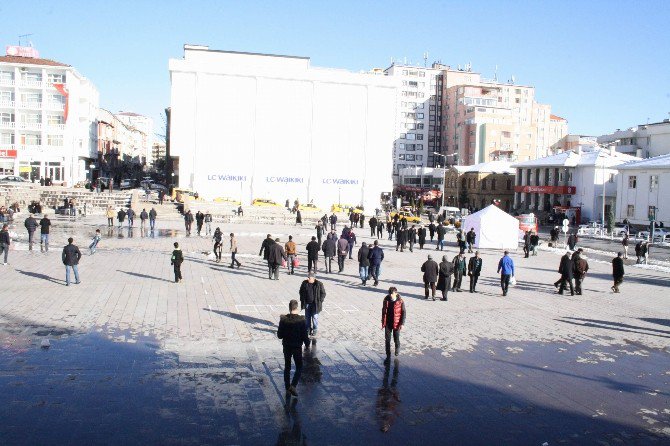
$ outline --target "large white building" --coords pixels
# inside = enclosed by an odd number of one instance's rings
[[[618,129],[614,132],[610,134],[599,136],[596,141],[601,144],[614,144],[617,151],[639,157],[644,158],[656,157],[670,153],[670,119],[664,119],[663,121],[641,125],[622,130]]]
[[[97,155],[97,137],[96,116],[98,108],[99,95],[93,84],[69,65],[47,59],[42,59],[34,48],[8,46],[5,56],[0,57],[0,175],[15,174],[36,182],[43,178],[51,178],[53,182],[71,185],[86,179],[91,165],[95,162]]]
[[[655,214],[656,221],[663,222],[665,226],[670,226],[670,154],[666,154],[647,159],[630,162],[617,166],[619,173],[617,180],[617,195],[616,218],[618,222],[627,219],[633,224],[648,225],[650,220],[650,214]]]
[[[389,149],[393,146],[397,99],[400,83],[397,79],[378,75],[312,67],[309,58],[211,50],[205,46],[184,45],[184,59],[170,59],[171,93],[170,148],[172,157],[177,157],[178,186],[192,189],[206,197],[231,196],[248,203],[255,198],[268,198],[283,203],[287,200],[311,201],[324,208],[338,202],[355,205],[360,204],[373,209],[379,205],[381,193],[392,191],[392,160]]]
[[[128,126],[137,130],[145,135],[144,138],[140,138],[137,149],[142,152],[141,157],[145,159],[147,164],[151,164],[153,161],[153,153],[152,149],[154,140],[153,135],[153,119],[133,112],[124,111],[115,114],[115,117]]]

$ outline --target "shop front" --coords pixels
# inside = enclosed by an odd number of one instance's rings
[[[17,151],[14,149],[0,149],[0,176],[9,175],[15,175],[15,164],[17,155]]]

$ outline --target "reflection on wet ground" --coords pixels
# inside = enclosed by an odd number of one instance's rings
[[[246,343],[238,359],[189,361],[161,351],[153,338],[128,334],[74,333],[66,329],[6,323],[0,334],[0,404],[6,410],[0,429],[3,444],[257,444],[543,444],[667,444],[670,439],[670,409],[669,405],[670,357],[667,351],[653,351],[637,345],[606,347],[593,343],[570,344],[516,343],[483,340],[473,352],[458,352],[449,357],[430,351],[418,356],[402,356],[384,365],[375,354],[350,345],[345,348],[320,339],[304,351],[305,364],[297,402],[283,400],[280,343],[259,347]]]

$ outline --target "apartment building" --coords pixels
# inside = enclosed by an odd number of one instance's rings
[[[38,51],[31,47],[7,46],[5,57],[0,55],[0,175],[15,174],[35,182],[48,177],[55,183],[71,185],[86,179],[95,160],[97,141],[96,114],[98,107],[99,95],[92,83],[67,64],[39,57]]]
[[[646,158],[657,157],[661,155],[670,154],[670,119],[665,119],[660,122],[651,123],[640,125],[623,130],[618,129],[614,132],[610,134],[599,136],[596,141],[601,144],[614,144],[617,151],[642,158]]]
[[[652,219],[657,222],[663,222],[665,226],[670,226],[670,208],[667,203],[670,195],[670,153],[642,160],[630,162],[617,166],[619,173],[617,180],[617,192],[616,221],[627,219],[633,224],[642,225],[648,225]]]
[[[143,132],[121,120],[118,116],[108,110],[100,108],[98,112],[97,162],[93,178],[101,176],[105,177],[118,176],[122,174],[120,168],[123,162],[132,163],[143,166],[147,163],[146,158],[146,147],[147,135]]]
[[[145,160],[147,164],[151,164],[153,161],[153,154],[152,150],[154,126],[153,119],[134,112],[124,111],[116,113],[115,117],[128,126],[133,128],[143,133],[145,136],[139,149],[143,152],[142,156]]]

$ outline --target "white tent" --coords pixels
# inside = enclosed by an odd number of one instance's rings
[[[477,212],[466,217],[462,226],[465,235],[472,227],[476,233],[475,248],[481,248],[508,249],[514,249],[518,248],[519,221],[515,218],[494,205],[489,206]]]

